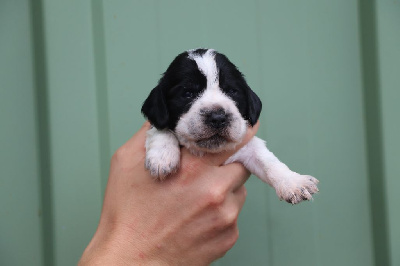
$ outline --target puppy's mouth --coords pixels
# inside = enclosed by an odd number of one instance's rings
[[[216,134],[210,137],[198,140],[195,142],[198,147],[203,149],[210,150],[215,150],[220,148],[230,141],[228,138],[219,134]]]

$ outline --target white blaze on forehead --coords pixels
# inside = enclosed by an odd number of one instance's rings
[[[218,75],[218,71],[215,60],[215,51],[211,49],[209,49],[202,55],[198,54],[194,52],[196,50],[189,50],[188,52],[189,54],[189,58],[195,61],[199,69],[205,76],[207,80],[207,87],[210,88],[214,87],[219,84]]]

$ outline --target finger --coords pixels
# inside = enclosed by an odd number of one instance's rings
[[[247,190],[245,186],[244,187],[244,184],[228,195],[227,200],[228,203],[230,201],[231,206],[237,210],[237,218],[244,205],[247,195]]]
[[[200,254],[209,254],[209,261],[207,265],[211,264],[214,261],[222,257],[233,247],[237,240],[239,236],[239,230],[237,224],[234,224],[218,232],[218,234],[214,234],[210,236],[205,237],[205,243],[199,247]]]
[[[116,171],[120,171],[122,168],[125,171],[130,169],[134,169],[138,163],[142,164],[144,169],[145,145],[146,133],[148,129],[150,129],[150,122],[145,122],[139,130],[124,144],[114,153],[111,160],[111,164],[110,173]]]
[[[231,249],[236,242],[239,236],[239,231],[237,222],[240,211],[244,205],[245,197],[239,197],[233,194],[229,194],[231,195],[226,199],[224,206],[220,208],[219,212],[212,223],[215,231],[208,233],[208,246],[214,247],[214,250],[217,246],[221,253],[219,254],[223,255],[230,249]]]
[[[220,153],[212,154],[211,153],[207,154],[203,157],[203,160],[207,163],[211,165],[218,166],[222,165],[226,160],[234,154],[241,148],[244,146],[254,137],[258,130],[260,125],[259,121],[257,121],[257,123],[252,127],[248,127],[247,131],[245,136],[240,144],[236,146],[234,150],[225,151]]]
[[[146,121],[138,131],[123,145],[127,145],[128,148],[135,148],[135,145],[136,147],[138,143],[144,143],[146,138],[146,132],[150,129],[151,125],[149,121]]]
[[[247,190],[245,186],[246,185],[243,185],[240,187],[235,191],[234,190],[234,194],[238,197],[242,199],[243,204],[242,204],[240,209],[242,208],[245,200],[247,196]]]
[[[224,181],[226,182],[226,186],[229,190],[230,191],[235,192],[239,190],[245,183],[249,178],[251,174],[242,164],[238,163],[233,163],[231,164],[219,167],[218,171],[220,171],[221,175],[219,176],[224,177]]]
[[[151,125],[147,120],[138,131],[127,141],[116,151],[116,153],[120,152],[121,153],[125,156],[129,157],[139,153],[140,152],[144,153],[145,152],[145,148],[146,132],[150,129]]]
[[[215,235],[216,232],[220,232],[231,226],[236,224],[239,214],[242,209],[244,205],[246,196],[245,189],[241,189],[235,193],[228,193],[225,198],[222,204],[209,209],[208,208],[209,215],[207,216],[207,220],[205,224],[209,227],[211,225],[209,232],[211,235]]]

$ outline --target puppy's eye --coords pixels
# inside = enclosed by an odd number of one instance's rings
[[[194,93],[190,91],[185,91],[183,94],[184,99],[185,98],[190,99],[194,97],[195,97],[195,93]]]
[[[236,96],[238,94],[238,90],[234,88],[228,88],[226,91],[227,94],[232,96]]]

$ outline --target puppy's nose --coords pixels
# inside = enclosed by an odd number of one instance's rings
[[[209,126],[216,129],[220,129],[226,127],[228,123],[228,116],[223,109],[220,109],[212,111],[206,113],[205,116],[205,124]]]

